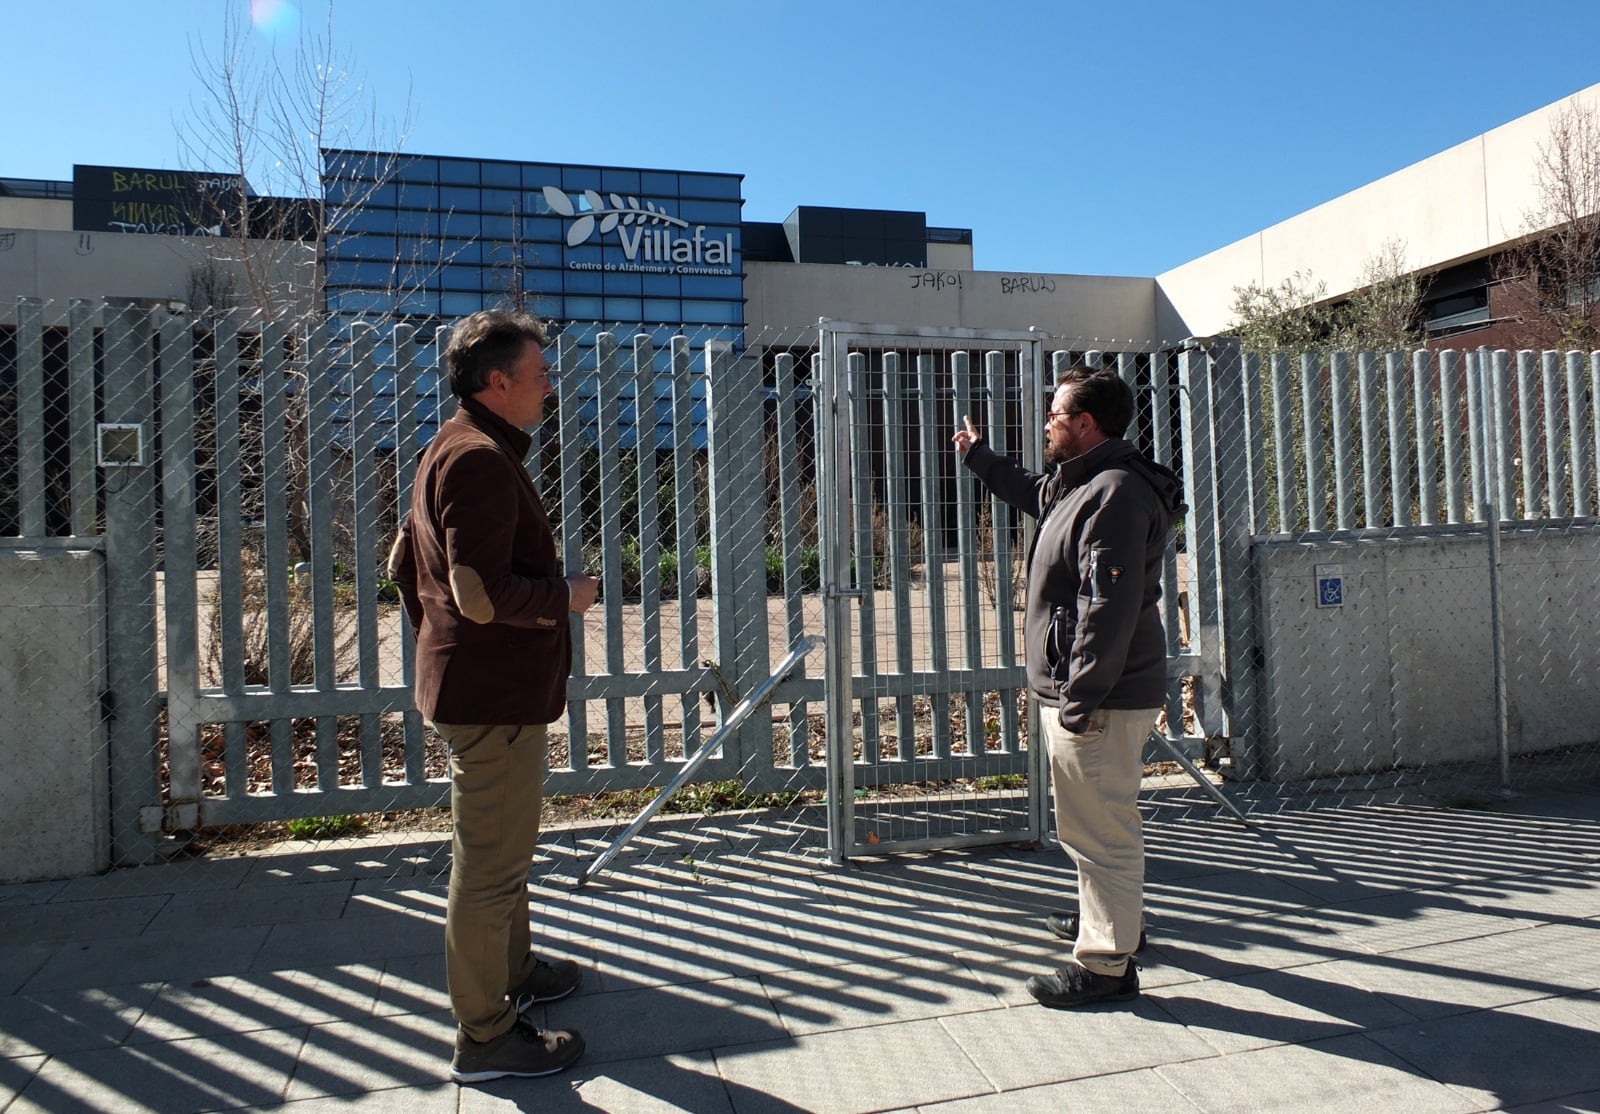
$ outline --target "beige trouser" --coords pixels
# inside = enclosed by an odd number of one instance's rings
[[[1058,838],[1077,866],[1079,881],[1079,929],[1073,955],[1078,964],[1097,974],[1123,974],[1142,930],[1144,861],[1142,826],[1137,804],[1144,744],[1159,710],[1097,710],[1088,734],[1074,734],[1061,728],[1056,707],[1040,707],[1044,735],[1049,748]]]
[[[451,1007],[459,1026],[471,1040],[488,1041],[511,1029],[517,1015],[507,992],[532,974],[527,879],[539,831],[547,737],[546,725],[432,725],[451,749],[453,852],[446,917],[446,968]]]

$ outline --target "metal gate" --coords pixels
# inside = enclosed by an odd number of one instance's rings
[[[1194,755],[1208,734],[1220,735],[1220,614],[1215,570],[1216,536],[1209,391],[1214,363],[1205,353],[1129,353],[1112,357],[1060,347],[1048,356],[1043,332],[985,332],[824,322],[820,342],[821,477],[827,668],[830,844],[835,857],[1042,839],[1048,824],[1047,756],[1028,741],[1039,737],[1021,653],[1024,566],[1035,526],[964,473],[949,438],[969,414],[996,451],[1043,470],[1043,411],[1057,373],[1073,357],[1115,367],[1141,394],[1141,438],[1156,459],[1181,468],[1195,488],[1183,536],[1191,542],[1181,562],[1175,544],[1167,556],[1163,590],[1171,686],[1164,740],[1173,757]]]

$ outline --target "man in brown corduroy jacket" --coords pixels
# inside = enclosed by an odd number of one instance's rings
[[[543,1030],[533,1023],[530,1006],[567,997],[582,979],[575,962],[546,960],[531,951],[526,882],[539,830],[548,725],[563,713],[572,654],[569,613],[582,614],[595,602],[599,582],[589,575],[563,575],[548,518],[522,462],[552,387],[543,350],[547,337],[538,321],[519,313],[487,310],[462,320],[453,331],[444,359],[460,409],[442,426],[420,461],[408,512],[390,555],[390,573],[400,590],[416,641],[415,705],[450,747],[453,854],[446,918],[447,981],[458,1028],[450,1075],[458,1082],[553,1074],[581,1057],[585,1042],[575,1031]]]

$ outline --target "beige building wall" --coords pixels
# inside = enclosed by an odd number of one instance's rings
[[[1252,283],[1271,287],[1301,271],[1326,284],[1328,297],[1338,297],[1360,286],[1368,265],[1392,240],[1403,244],[1405,262],[1411,270],[1431,270],[1480,257],[1529,231],[1526,215],[1536,202],[1536,168],[1540,145],[1548,142],[1551,122],[1563,110],[1575,106],[1600,112],[1600,85],[1595,85],[1326,203],[1157,276],[1164,302],[1159,328],[1168,338],[1216,334],[1230,326],[1234,288]]]
[[[214,257],[215,243],[204,239],[103,232],[82,232],[8,228],[0,224],[0,317],[10,318],[17,297],[38,297],[48,302],[47,323],[64,323],[70,299],[128,299],[188,302],[194,268]],[[310,244],[273,243],[266,249],[284,256],[273,269],[277,288],[314,292],[315,250]],[[223,262],[218,265],[233,273],[235,288],[242,298],[249,289],[238,263]]]
[[[1092,347],[1115,351],[1146,348],[1154,338],[1156,292],[1154,279],[1045,274],[752,262],[746,264],[746,319],[753,339],[763,330],[813,328],[822,317],[853,322],[1000,330],[1043,329],[1065,347]]]
[[[58,231],[72,231],[72,205],[70,201],[42,198],[0,197],[0,230],[35,229]]]

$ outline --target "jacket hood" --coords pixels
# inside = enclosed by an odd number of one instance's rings
[[[1175,472],[1151,460],[1127,440],[1112,437],[1085,453],[1061,464],[1047,486],[1049,501],[1053,502],[1063,491],[1075,487],[1101,471],[1111,468],[1124,469],[1138,475],[1148,483],[1169,515],[1176,518],[1189,510],[1183,499],[1182,480]]]
[[[1177,474],[1168,468],[1153,461],[1129,445],[1127,457],[1117,459],[1116,464],[1138,474],[1149,483],[1170,515],[1175,519],[1186,513],[1189,507],[1183,500],[1182,480]]]

